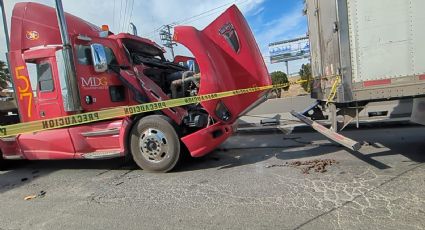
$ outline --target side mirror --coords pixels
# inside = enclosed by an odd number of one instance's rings
[[[93,63],[95,72],[102,73],[100,72],[105,72],[108,68],[107,59],[105,49],[103,45],[99,44],[93,44],[90,46],[91,50],[92,59]]]

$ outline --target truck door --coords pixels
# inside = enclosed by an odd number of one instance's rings
[[[60,86],[56,76],[58,76],[58,72],[56,63],[53,56],[52,57],[44,58],[37,59],[27,63],[28,72],[30,76],[30,79],[34,82],[33,89],[35,100],[36,109],[38,113],[39,119],[45,119],[57,117],[64,115],[63,107],[61,101],[63,101],[59,97]]]
[[[31,85],[34,108],[32,112],[31,120],[49,119],[66,115],[64,111],[63,106],[59,76],[58,64],[55,56],[56,48],[45,48],[47,49],[31,50],[24,52],[24,57],[29,80]],[[75,151],[68,129],[59,129],[40,132],[33,134],[34,133],[23,134],[18,137],[18,141],[21,149],[27,159],[74,159]]]
[[[100,73],[95,72],[92,60],[92,57],[90,45],[95,43],[102,44],[105,48],[107,56],[108,65],[117,65],[118,63],[113,50],[116,49],[113,42],[108,39],[91,38],[91,42],[87,42],[79,40],[76,40],[75,48],[76,64],[76,69],[79,74],[78,78],[79,82],[82,105],[81,105],[84,111],[96,111],[102,109],[128,105],[129,102],[127,89],[123,85],[117,74],[110,70]]]

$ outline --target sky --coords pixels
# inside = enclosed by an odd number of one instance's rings
[[[269,60],[268,43],[305,36],[307,32],[307,18],[302,14],[303,0],[178,0],[82,0],[62,0],[64,10],[96,25],[108,24],[112,33],[129,32],[129,22],[133,22],[137,27],[139,36],[150,38],[161,45],[158,30],[162,25],[176,23],[183,25],[191,25],[201,30],[216,18],[232,4],[236,4],[245,16],[265,59],[269,72],[280,70],[286,72],[286,68],[284,63],[271,64]],[[4,0],[9,29],[10,31],[10,19],[14,4],[23,0]],[[307,58],[289,63],[289,73],[299,72],[301,64],[308,62]],[[0,53],[4,54],[6,50],[3,28],[0,34]],[[190,53],[183,45],[178,45],[175,49],[176,54],[190,55]],[[54,0],[33,0],[31,1],[54,6]],[[0,55],[1,60],[5,59],[5,55]]]

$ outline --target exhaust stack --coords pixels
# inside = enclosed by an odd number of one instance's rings
[[[66,90],[62,92],[64,104],[64,110],[68,112],[74,112],[81,111],[81,106],[79,93],[78,84],[76,76],[76,70],[74,61],[73,56],[73,50],[70,41],[68,33],[66,21],[65,14],[63,9],[62,0],[55,0],[56,4],[56,12],[58,20],[58,24],[60,31],[63,47],[62,51],[63,55],[64,65],[66,73],[65,79],[63,79],[66,86],[64,85],[61,86],[62,90]]]
[[[137,29],[137,28],[131,21],[130,26],[132,30],[133,34],[133,35],[138,36]]]

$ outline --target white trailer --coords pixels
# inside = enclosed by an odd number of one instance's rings
[[[304,115],[314,119],[322,116],[321,111],[330,111],[331,129],[337,132],[341,130],[354,119],[358,117],[359,112],[370,102],[374,101],[393,100],[404,98],[414,98],[414,107],[412,111],[412,121],[425,125],[425,13],[425,0],[306,0],[306,10],[307,14],[311,55],[312,72],[313,76],[311,97],[317,99],[318,103],[310,109],[304,111]]]

